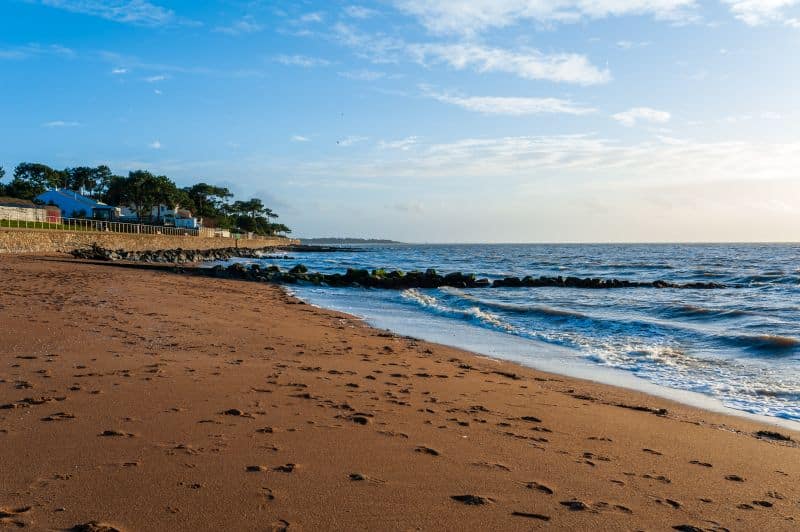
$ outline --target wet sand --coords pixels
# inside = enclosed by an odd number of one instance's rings
[[[800,434],[743,419],[708,412],[631,391],[541,372],[369,328],[355,318],[302,304],[276,287],[77,262],[57,257],[0,256],[0,527],[58,531],[93,522],[128,531],[163,530],[565,530],[797,530],[800,524]]]

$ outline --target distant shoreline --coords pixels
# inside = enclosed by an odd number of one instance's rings
[[[301,243],[306,245],[329,244],[405,244],[402,242],[386,239],[346,238],[326,237],[324,238],[300,238]]]

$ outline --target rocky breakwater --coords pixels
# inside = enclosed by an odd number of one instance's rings
[[[341,287],[359,286],[368,288],[391,289],[432,288],[446,287],[461,288],[544,287],[582,288],[587,289],[640,288],[711,289],[727,288],[726,285],[715,283],[691,283],[681,284],[659,280],[651,282],[644,282],[610,279],[566,277],[510,277],[491,281],[485,278],[478,278],[474,275],[457,272],[442,275],[430,268],[424,272],[416,271],[409,272],[378,270],[349,269],[343,274],[325,274],[317,272],[309,272],[305,265],[299,264],[288,270],[283,270],[277,266],[262,267],[257,264],[246,265],[238,263],[226,267],[219,265],[206,269],[209,274],[217,277],[286,284],[295,284],[300,283]]]
[[[132,251],[107,249],[95,244],[87,248],[73,250],[71,254],[76,258],[92,260],[111,261],[122,260],[135,262],[154,263],[167,263],[171,264],[182,263],[194,263],[208,261],[219,261],[228,260],[235,257],[248,258],[258,258],[267,252],[272,252],[277,248],[223,248],[203,250],[192,250],[176,249],[149,251]]]

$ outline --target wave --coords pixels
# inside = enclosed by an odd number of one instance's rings
[[[602,268],[629,269],[652,270],[670,270],[677,269],[673,266],[668,264],[634,263],[610,263],[608,264],[598,264],[598,266]]]
[[[785,356],[793,354],[800,348],[800,339],[788,336],[772,335],[743,335],[741,336],[728,337],[728,342],[749,351],[772,356]]]
[[[660,310],[658,314],[670,318],[684,318],[706,320],[734,318],[755,314],[751,312],[739,309],[715,309],[688,304],[675,307],[667,307]]]
[[[514,327],[503,321],[500,317],[488,312],[482,310],[478,307],[473,307],[462,309],[446,305],[435,297],[421,292],[416,289],[408,289],[401,292],[402,297],[430,310],[443,315],[465,319],[473,319],[495,328],[510,332],[514,331]]]
[[[487,308],[517,314],[535,314],[554,317],[572,318],[591,319],[590,316],[577,311],[550,307],[543,305],[522,305],[493,301],[489,301],[479,298],[455,288],[448,287],[444,287],[440,289],[443,293],[473,302]]]
[[[794,275],[787,275],[782,272],[766,272],[758,275],[752,275],[735,278],[733,280],[735,283],[750,286],[758,286],[776,284],[800,284],[800,276]]]

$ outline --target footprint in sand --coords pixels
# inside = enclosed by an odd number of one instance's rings
[[[469,494],[463,495],[454,495],[450,497],[455,501],[466,505],[473,506],[485,505],[494,501],[490,498]]]
[[[654,480],[667,484],[671,483],[670,479],[663,475],[658,475],[644,474],[643,473],[642,478],[650,480]]]
[[[545,521],[549,521],[550,517],[542,514],[516,511],[514,511],[510,514],[513,516],[522,517],[531,519],[535,519]]]
[[[656,499],[656,502],[659,504],[667,505],[673,508],[673,509],[677,509],[681,508],[682,504],[676,500],[670,499],[666,498],[668,499]]]
[[[525,484],[526,488],[544,493],[550,495],[554,495],[554,490],[547,486],[538,482],[532,481]]]
[[[253,418],[253,416],[237,408],[231,408],[220,413],[224,415],[236,417],[240,417]]]
[[[112,525],[96,521],[93,521],[85,523],[76,525],[69,530],[72,532],[122,532],[120,529]]]
[[[0,525],[10,524],[20,528],[26,527],[27,523],[21,520],[19,516],[26,514],[31,510],[30,506],[13,509],[8,509],[0,508]]]
[[[773,503],[763,500],[756,500],[752,501],[752,504],[766,508],[770,508],[773,507]]]
[[[41,419],[43,421],[60,421],[64,420],[75,419],[75,415],[69,413],[63,412],[59,412],[50,415]]]
[[[691,464],[709,468],[713,467],[712,463],[697,461],[699,460],[691,460],[689,463]]]
[[[132,438],[136,436],[131,433],[127,433],[122,431],[116,430],[106,430],[99,434],[99,436],[106,437],[119,437]]]
[[[269,525],[268,532],[289,532],[291,526],[289,522],[280,518],[279,520]]]
[[[571,511],[584,511],[589,509],[588,505],[582,501],[576,500],[571,500],[567,501],[561,501],[560,504],[566,507]]]
[[[414,451],[418,453],[427,454],[433,456],[440,456],[440,452],[432,448],[427,447],[423,446],[419,446],[414,449]]]
[[[483,461],[485,462],[480,462],[472,463],[473,466],[477,467],[481,467],[489,469],[495,469],[509,472],[512,470],[509,467],[499,463],[494,463]]]

